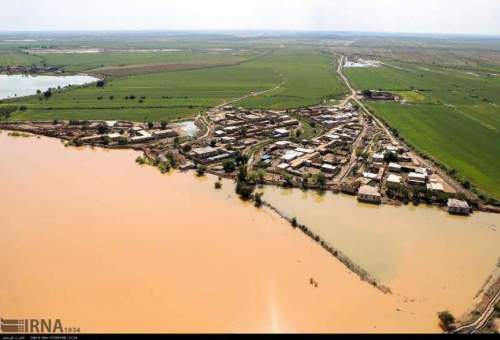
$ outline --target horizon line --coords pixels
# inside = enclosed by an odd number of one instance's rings
[[[382,31],[367,31],[345,30],[311,29],[235,29],[178,29],[174,28],[170,29],[157,29],[147,28],[145,29],[30,29],[26,30],[12,29],[0,29],[0,34],[11,33],[101,33],[108,32],[112,33],[125,32],[160,32],[191,33],[246,33],[250,32],[257,33],[311,33],[334,34],[340,34],[383,35],[434,36],[461,36],[465,37],[470,36],[496,38],[500,38],[500,33],[479,33],[461,32],[457,33],[447,32],[426,32]]]

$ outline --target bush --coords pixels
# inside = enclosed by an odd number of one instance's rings
[[[454,329],[455,329],[455,317],[448,311],[438,312],[438,317],[440,321],[440,327],[445,331],[450,331]]]
[[[204,176],[206,171],[207,167],[203,165],[198,165],[197,169],[196,171],[198,176],[200,177]]]
[[[125,137],[120,137],[118,140],[118,144],[122,146],[127,145],[128,143],[128,139]]]
[[[284,181],[284,187],[290,188],[293,187],[293,176],[290,174],[284,171],[283,171],[281,175]]]
[[[225,172],[228,173],[234,172],[236,169],[236,165],[233,161],[229,160],[228,160],[223,163],[223,167]]]
[[[313,181],[316,186],[323,190],[326,186],[327,182],[327,180],[324,174],[320,172],[320,173],[317,174],[313,176]]]
[[[263,202],[262,203],[262,199],[263,193],[262,192],[260,193],[256,193],[255,196],[255,205],[258,209],[259,208],[261,207]]]
[[[398,156],[393,152],[386,152],[384,156],[384,160],[389,163],[396,162],[398,160]]]
[[[104,124],[100,124],[97,128],[98,133],[100,134],[104,134],[108,132],[109,130],[108,126]]]
[[[164,174],[170,171],[171,167],[171,166],[169,162],[161,162],[158,166],[159,169],[162,174]]]
[[[220,181],[216,181],[214,185],[215,189],[221,189],[222,187],[222,183]]]
[[[248,161],[248,157],[247,155],[243,155],[240,153],[238,153],[235,160],[237,165],[243,165],[247,163]]]
[[[249,183],[245,182],[238,182],[236,188],[236,192],[240,197],[240,198],[244,200],[248,200],[251,199],[255,186]]]

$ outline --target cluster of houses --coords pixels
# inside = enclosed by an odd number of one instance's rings
[[[204,164],[209,164],[214,163],[221,162],[229,158],[236,156],[237,152],[233,150],[229,150],[225,148],[221,147],[203,146],[205,147],[197,147],[192,149],[188,154],[191,159],[199,163]]]
[[[333,178],[338,173],[339,169],[336,165],[335,157],[327,155],[328,151],[323,144],[313,141],[303,141],[300,143],[295,143],[286,140],[282,140],[274,143],[264,148],[260,158],[261,166],[266,167],[267,171],[271,173],[278,174],[285,172],[298,177],[303,178],[306,174],[311,175],[322,173],[329,179]]]
[[[291,178],[294,183],[306,183],[305,179],[317,175],[314,180],[323,177],[325,187],[356,195],[359,201],[380,204],[385,197],[402,200],[392,193],[425,193],[442,202],[443,197],[448,198],[448,212],[455,214],[469,214],[471,209],[467,202],[457,199],[457,193],[439,175],[412,158],[412,153],[404,146],[392,142],[383,130],[368,117],[360,114],[354,106],[348,105],[340,107],[314,107],[300,109],[292,113],[266,110],[249,110],[227,106],[210,112],[207,135],[183,144],[171,142],[177,137],[184,137],[183,133],[173,125],[154,123],[134,123],[126,121],[81,121],[33,123],[23,129],[29,132],[39,133],[74,141],[82,144],[114,146],[133,145],[150,151],[154,155],[166,157],[165,150],[173,150],[181,159],[179,169],[190,169],[198,164],[209,165],[211,170],[217,172],[226,171],[225,161],[246,156],[251,167],[265,170],[265,178],[270,182],[280,183]],[[302,135],[298,133],[306,120],[315,130],[314,138],[301,139]]]
[[[358,93],[358,95],[360,95],[369,100],[394,101],[400,101],[401,97],[392,93],[387,91],[371,90],[363,90]]]
[[[271,138],[285,138],[290,136],[291,130],[299,126],[299,122],[288,114],[274,111],[250,110],[239,108],[235,108],[231,106],[226,106],[220,111],[213,115],[211,118],[215,125],[215,136],[220,142],[227,143],[237,143],[250,138],[254,139]]]
[[[308,120],[322,126],[324,133],[317,137],[311,139],[292,142],[286,140],[278,141],[264,148],[260,158],[260,165],[266,167],[268,172],[276,174],[285,172],[293,176],[301,178],[322,173],[328,181],[332,181],[341,170],[348,163],[351,156],[353,144],[360,134],[363,128],[359,120],[358,113],[350,106],[329,108],[323,107],[317,107],[300,109],[295,113]]]
[[[179,136],[178,132],[173,129],[163,128],[157,124],[149,127],[147,124],[140,124],[124,121],[106,121],[104,122],[93,122],[84,130],[86,135],[77,137],[79,141],[85,144],[101,143],[105,143],[109,145],[116,144],[141,144],[169,138],[174,138]]]
[[[327,128],[331,128],[350,122],[358,122],[358,114],[355,108],[349,103],[345,106],[339,107],[322,107],[322,106],[307,108],[298,109],[297,113],[314,123]]]
[[[397,188],[420,192],[428,193],[432,196],[439,195],[448,198],[448,209],[450,213],[457,214],[470,214],[470,208],[467,202],[453,198],[457,194],[456,190],[448,185],[437,173],[433,173],[431,169],[420,166],[417,161],[410,157],[406,148],[399,145],[391,143],[383,138],[370,147],[375,147],[375,151],[368,155],[366,159],[360,157],[359,167],[361,168],[361,172],[351,177],[351,184],[353,179],[359,184],[357,194],[358,201],[379,204],[382,202],[382,192]]]
[[[164,140],[169,141],[174,138],[182,135],[182,131],[178,131],[179,129],[173,128],[160,124],[135,123],[127,121],[75,121],[35,122],[28,122],[19,126],[24,131],[55,137],[70,141],[78,145],[99,145],[114,146],[133,145],[140,146],[153,143]]]

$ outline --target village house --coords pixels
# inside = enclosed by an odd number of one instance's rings
[[[401,172],[401,165],[400,165],[396,163],[390,163],[388,167],[389,167],[389,171],[394,172]]]
[[[448,211],[451,214],[465,215],[469,215],[470,213],[470,208],[467,202],[465,201],[460,200],[456,199],[449,199],[447,203]]]
[[[394,174],[390,174],[387,178],[386,182],[390,184],[401,184],[402,182],[402,177]]]
[[[172,138],[178,136],[178,134],[176,131],[169,129],[165,130],[163,130],[153,131],[152,135],[156,138]]]
[[[220,152],[220,148],[215,148],[208,146],[206,147],[196,148],[192,150],[192,156],[193,156],[198,159],[206,159],[213,156],[218,155]]]
[[[359,189],[357,197],[359,201],[370,203],[380,204],[381,202],[381,195],[378,189],[372,186],[366,185],[362,185]]]
[[[408,183],[413,185],[422,186],[426,184],[426,182],[427,176],[423,174],[415,172],[410,172],[408,176]]]

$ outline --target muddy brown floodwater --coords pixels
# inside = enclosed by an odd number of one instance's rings
[[[163,176],[156,169],[135,164],[136,152],[65,148],[59,140],[44,138],[12,138],[4,131],[0,136],[0,257],[2,261],[0,280],[0,309],[3,318],[60,318],[65,326],[79,326],[82,332],[437,332],[436,305],[430,297],[420,303],[409,301],[413,289],[398,291],[409,270],[390,270],[387,281],[395,286],[397,294],[386,295],[359,279],[327,252],[268,209],[258,209],[235,198],[233,183],[224,182],[222,190],[215,190],[213,177],[197,178],[192,174],[173,173]],[[485,240],[486,246],[472,258],[455,259],[456,253],[448,254],[451,262],[462,261],[465,276],[473,265],[481,266],[492,241]],[[414,241],[406,234],[401,246],[418,243],[414,248],[414,257],[420,256],[428,243],[436,242],[422,237]],[[370,210],[361,209],[354,214],[351,210],[344,212],[363,222]],[[446,291],[439,280],[434,295],[438,296]],[[373,224],[383,227],[388,220],[372,220]],[[470,241],[471,232],[464,236],[463,247]],[[309,209],[309,203],[302,201],[300,211]],[[359,246],[373,254],[366,241]],[[407,212],[415,218],[426,211]],[[319,283],[317,289],[310,284],[311,277]],[[481,230],[489,228],[462,221]],[[492,231],[487,231],[492,240],[498,236]],[[469,287],[467,282],[464,289],[468,301]],[[414,262],[406,260],[399,264],[405,266]],[[394,237],[387,237],[387,243],[395,242]],[[381,248],[382,261],[388,257]],[[462,295],[457,286],[452,292]],[[434,280],[432,270],[427,281]],[[385,239],[384,233],[380,232],[378,238]],[[481,277],[473,282],[480,284]]]

